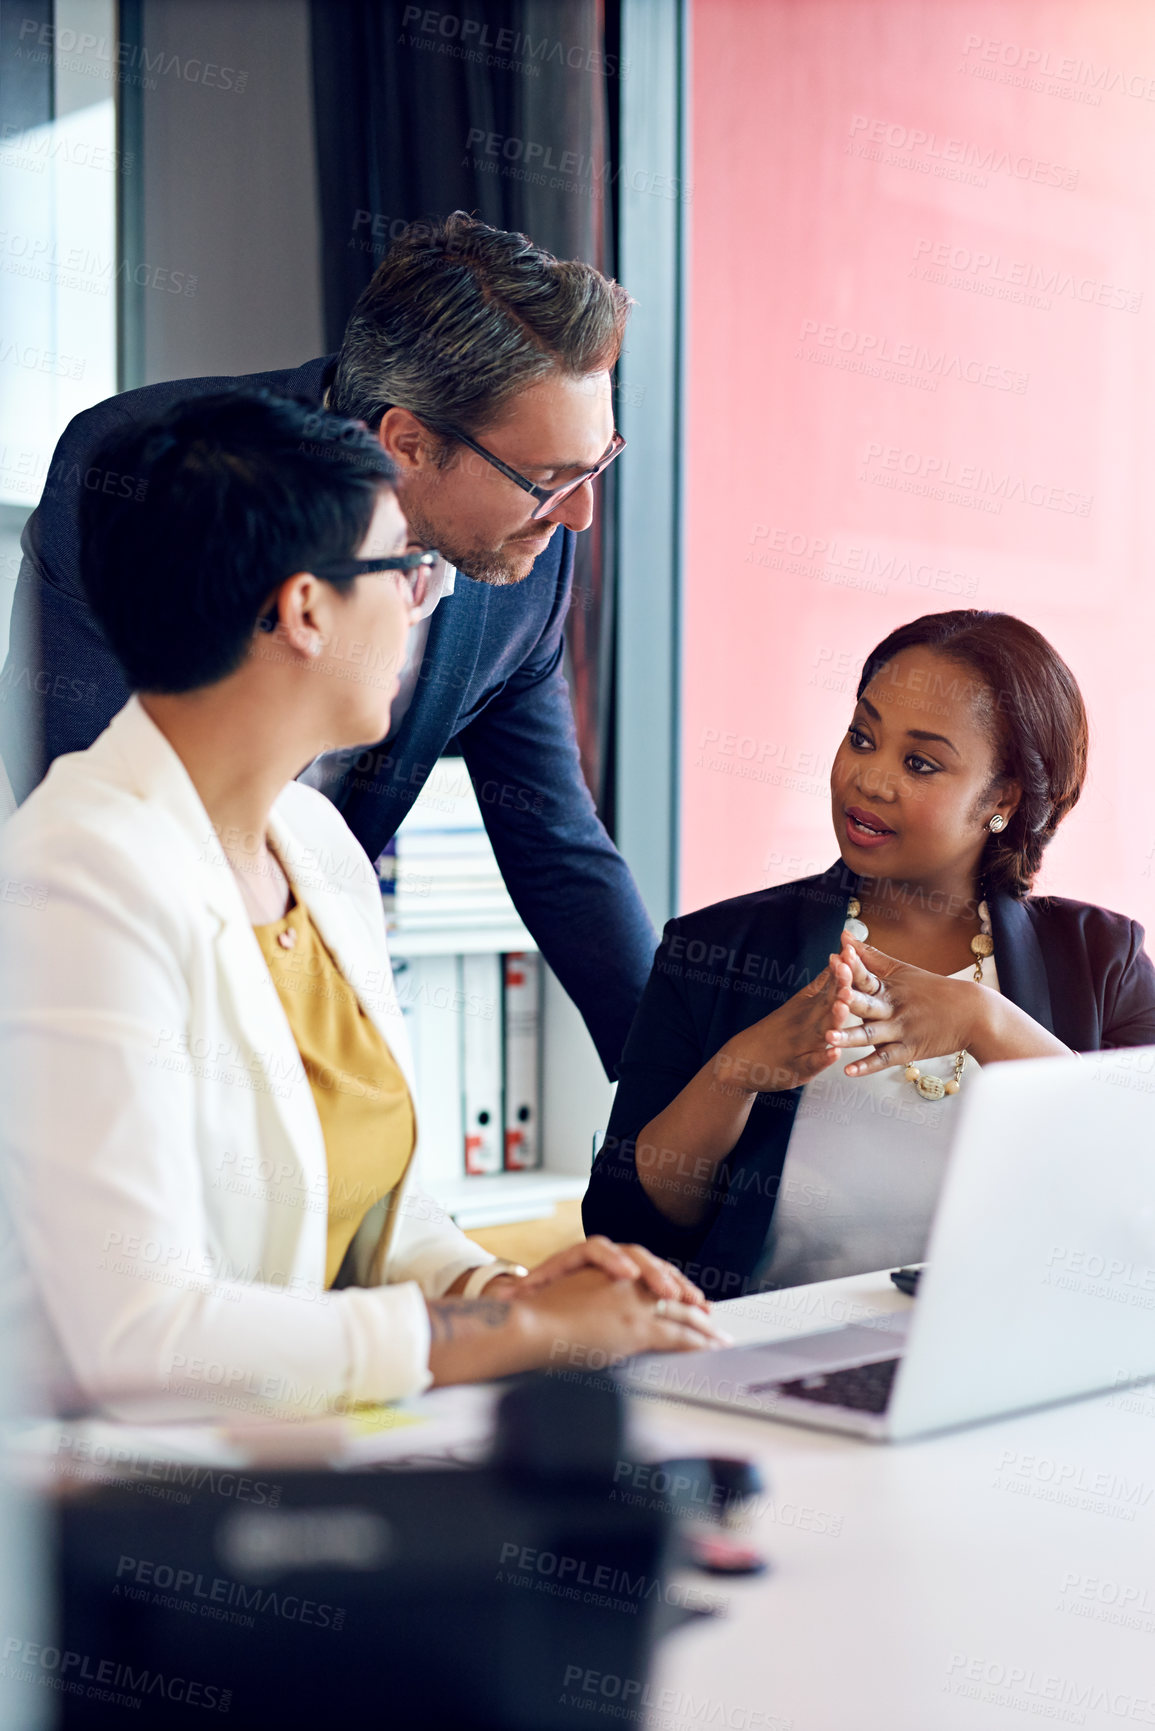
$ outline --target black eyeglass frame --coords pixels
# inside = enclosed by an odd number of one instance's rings
[[[422,568],[430,569],[435,565],[439,556],[435,550],[426,549],[393,556],[385,556],[372,559],[352,559],[311,566],[312,573],[323,580],[342,580],[392,571],[410,572]]]
[[[423,571],[427,573],[437,562],[439,555],[435,550],[426,549],[370,559],[348,559],[310,567],[312,574],[325,581],[353,580],[358,577],[400,572],[406,575]],[[275,605],[258,618],[257,629],[267,633],[276,631],[278,616]],[[425,583],[414,580],[407,582],[413,606],[420,606],[427,592],[427,577]]]
[[[615,429],[608,451],[595,466],[560,487],[546,488],[529,480],[459,428],[447,424],[445,430],[450,436],[460,441],[539,502],[531,514],[531,520],[536,521],[544,518],[582,485],[600,475],[624,450],[628,441]]]

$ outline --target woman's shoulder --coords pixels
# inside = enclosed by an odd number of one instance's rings
[[[181,871],[182,857],[205,847],[207,818],[172,747],[133,697],[88,747],[56,758],[41,781],[3,826],[0,847],[9,870],[16,861],[58,878],[80,869],[82,875],[108,874],[118,881],[153,880],[161,884],[167,874]]]
[[[112,934],[146,948],[154,957],[183,958],[196,940],[199,866],[195,852],[164,811],[135,795],[131,788],[87,772],[80,753],[57,759],[46,778],[4,824],[0,837],[0,948],[8,947],[7,964],[51,968],[69,946]]]
[[[1144,928],[1135,917],[1093,903],[1052,895],[1029,895],[1021,903],[1042,942],[1052,936],[1056,941],[1080,938],[1086,945],[1121,950],[1143,944]]]
[[[93,747],[86,751],[62,756],[54,762],[45,778],[5,822],[0,835],[0,856],[5,871],[26,870],[48,877],[73,870],[78,863],[100,862],[100,870],[114,869],[119,861],[127,875],[146,874],[170,836],[170,827],[158,812],[126,785],[101,774]]]
[[[809,916],[824,917],[836,906],[844,907],[856,884],[840,861],[826,872],[768,887],[716,902],[677,917],[668,923],[667,934],[689,941],[721,941],[726,937],[739,938],[753,927],[764,929],[767,923],[788,923],[794,927]]]

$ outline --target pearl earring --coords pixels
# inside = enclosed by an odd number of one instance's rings
[[[309,645],[309,654],[315,657],[321,653],[322,645],[319,640],[313,639]]]
[[[1002,831],[1006,826],[1007,820],[1003,814],[996,812],[989,820],[988,827],[991,832],[996,834]]]

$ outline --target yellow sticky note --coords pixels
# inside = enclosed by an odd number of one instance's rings
[[[425,1415],[408,1411],[394,1405],[370,1405],[356,1408],[347,1414],[347,1420],[355,1435],[362,1436],[382,1433],[428,1422]]]

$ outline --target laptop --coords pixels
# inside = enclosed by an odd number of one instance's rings
[[[1074,1057],[1006,1062],[988,1066],[967,1085],[917,1295],[904,1312],[804,1336],[695,1354],[646,1355],[627,1361],[618,1374],[632,1392],[686,1400],[882,1441],[898,1441],[1054,1404],[1155,1378],[1155,1046]]]

